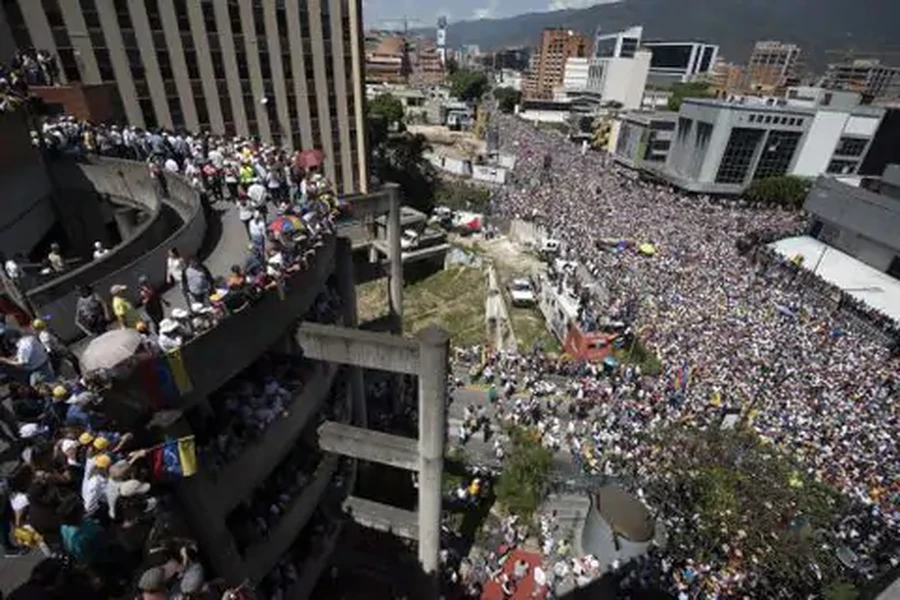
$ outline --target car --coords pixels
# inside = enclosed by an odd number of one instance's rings
[[[539,248],[539,254],[546,260],[551,259],[559,254],[561,243],[557,240],[548,238],[541,241]]]
[[[516,278],[509,285],[509,291],[513,307],[530,307],[535,305],[536,301],[536,296],[533,285],[529,279],[525,278]]]
[[[416,230],[407,229],[402,232],[400,242],[401,250],[411,250],[417,248],[419,241],[419,234]]]

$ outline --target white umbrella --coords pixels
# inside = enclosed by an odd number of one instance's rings
[[[133,329],[128,328],[113,330],[105,333],[92,340],[81,355],[80,361],[82,370],[88,372],[103,369],[111,369],[131,358],[141,345],[142,337],[140,333]]]

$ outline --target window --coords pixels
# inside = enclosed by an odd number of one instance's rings
[[[162,24],[157,0],[145,0],[146,11],[151,31],[152,30],[162,30]]]
[[[800,132],[784,131],[770,131],[762,150],[754,175],[754,179],[782,176],[786,173],[792,161],[801,136]]]
[[[71,48],[61,48],[57,50],[57,54],[62,65],[66,78],[70,81],[80,81],[81,77],[75,57],[74,52]]]
[[[144,117],[145,124],[146,128],[151,129],[158,127],[158,122],[152,102],[149,98],[144,98],[139,100],[139,104]]]
[[[858,157],[862,155],[868,143],[867,139],[849,137],[845,136],[840,138],[840,139],[834,153],[836,155]]]
[[[772,121],[772,116],[770,115],[766,115],[764,118],[764,123],[766,124],[770,124]]]
[[[207,34],[212,34],[217,32],[217,26],[213,4],[204,2],[201,5],[205,27]]]
[[[174,6],[178,27],[180,31],[190,31],[190,24],[186,2],[185,0],[174,0]]]
[[[743,184],[752,162],[757,148],[765,133],[765,130],[745,128],[733,128],[727,145],[720,163],[716,178],[716,183],[737,184]]]
[[[848,160],[834,159],[830,161],[826,173],[843,175],[852,174],[856,171],[857,165],[857,161],[853,160]]]
[[[749,119],[748,119],[751,123],[755,122],[755,116],[756,115],[753,114],[749,115]]]
[[[95,48],[95,54],[101,78],[104,81],[111,81],[115,80],[115,77],[108,49],[104,48]]]
[[[824,106],[828,106],[830,105],[833,98],[833,93],[829,92],[826,92],[823,97],[822,105]]]
[[[226,78],[223,60],[222,51],[212,51],[211,54],[211,60],[214,70],[214,74],[216,79],[224,79]]]
[[[798,118],[797,121],[797,126],[801,126],[803,125],[804,119],[800,118]]]
[[[245,52],[236,52],[235,54],[237,65],[239,77],[241,79],[249,79],[249,72],[247,62],[247,57]]]
[[[157,58],[161,76],[164,80],[173,78],[173,71],[168,51],[157,49]]]
[[[80,4],[85,23],[88,28],[100,28],[101,25],[95,2],[95,0],[80,0]],[[11,22],[12,20],[9,10],[7,6],[7,14]],[[17,6],[17,2],[13,2],[12,5]]]
[[[190,80],[191,79],[200,79],[199,62],[197,58],[197,54],[195,50],[184,50],[184,56]]]

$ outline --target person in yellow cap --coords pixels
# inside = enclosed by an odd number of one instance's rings
[[[93,446],[96,451],[103,451],[107,450],[109,446],[109,442],[106,438],[102,437],[96,437],[93,441]]]
[[[108,470],[112,462],[109,454],[98,454],[86,461],[84,479],[82,485],[82,499],[84,503],[84,512],[86,516],[99,516],[104,507],[106,500],[106,489],[108,485]]]
[[[94,440],[94,436],[90,432],[86,431],[79,436],[78,440],[80,444],[86,446],[91,444]]]

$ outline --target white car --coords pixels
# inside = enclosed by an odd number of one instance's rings
[[[410,250],[416,248],[419,242],[419,233],[414,230],[408,229],[403,231],[400,240],[401,250]]]
[[[509,290],[513,306],[518,307],[530,307],[535,305],[536,301],[536,296],[531,281],[524,278],[520,278],[512,281],[509,286]]]

